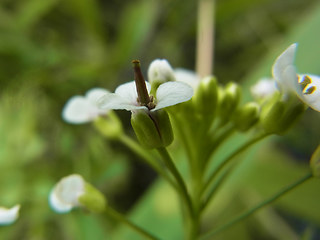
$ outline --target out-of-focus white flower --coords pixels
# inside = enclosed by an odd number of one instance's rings
[[[195,73],[194,71],[188,70],[182,68],[178,68],[174,70],[174,74],[177,82],[183,82],[189,85],[195,90],[196,90],[200,82],[200,76]]]
[[[99,109],[97,105],[97,100],[102,96],[110,91],[100,88],[93,88],[86,93],[85,96],[74,96],[69,99],[65,105],[62,112],[62,117],[66,122],[74,124],[79,124],[86,123],[92,121],[101,115],[104,115],[108,112],[105,110]]]
[[[253,97],[257,99],[262,99],[271,96],[276,92],[278,91],[278,89],[274,80],[275,79],[269,78],[262,78],[254,85],[250,88],[251,93]]]
[[[11,224],[15,222],[19,216],[20,205],[15,205],[15,206],[9,209],[9,208],[0,207],[0,225],[7,225]]]
[[[68,212],[75,207],[77,207],[81,205],[79,201],[79,199],[84,193],[85,195],[85,180],[80,175],[76,174],[73,174],[68,176],[61,179],[54,187],[49,196],[49,201],[51,208],[55,211],[59,213],[64,213]]]
[[[305,74],[297,74],[294,64],[295,53],[297,48],[297,44],[292,44],[277,58],[273,66],[272,70],[273,76],[276,81],[279,88],[282,93],[286,95],[292,92],[296,93],[299,98],[306,104],[315,110],[320,112],[320,77],[315,75]]]
[[[174,72],[168,61],[165,59],[157,59],[153,61],[152,61],[148,69],[148,79],[151,84],[155,83],[157,84],[161,84],[170,81],[175,81],[175,77]]]

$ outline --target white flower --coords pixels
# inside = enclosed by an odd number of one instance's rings
[[[86,123],[92,121],[98,117],[98,116],[106,114],[106,110],[102,110],[98,108],[97,104],[97,100],[102,96],[110,91],[100,88],[95,88],[90,90],[83,96],[74,96],[68,100],[63,109],[62,113],[62,117],[65,121],[69,123],[76,124]]]
[[[294,60],[297,44],[292,44],[277,58],[273,66],[272,72],[274,77],[281,92],[285,94],[285,95],[291,92],[295,92],[300,99],[306,104],[315,110],[320,112],[320,77],[318,76],[307,74],[297,74],[294,64]]]
[[[175,79],[174,71],[173,70],[169,63],[166,59],[157,59],[153,61],[152,61],[148,69],[148,79],[151,84],[152,84],[155,82],[160,84],[161,83],[167,82],[170,81],[174,81]]]
[[[54,187],[49,196],[49,201],[51,208],[55,211],[59,213],[64,213],[69,212],[72,208],[77,207],[81,205],[79,202],[78,198],[84,194],[85,194],[85,180],[80,175],[76,174],[73,174],[68,176],[61,179]]]
[[[182,68],[178,68],[174,70],[174,74],[175,74],[176,81],[183,82],[189,85],[195,90],[196,90],[200,82],[200,76],[195,73],[194,71],[188,70]]]
[[[135,111],[141,109],[148,110],[147,106],[141,106],[138,102],[138,97],[136,89],[136,85],[134,81],[120,85],[115,91],[115,93],[108,93],[99,99],[98,103],[101,109],[124,109],[130,111]],[[190,86],[186,84],[181,82],[174,81],[172,82],[166,82],[162,84],[158,87],[156,92],[156,96],[154,96],[154,101],[155,107],[149,111],[154,111],[180,103],[187,101],[191,98],[193,94],[193,90]],[[147,90],[150,95],[150,84],[146,81]]]
[[[8,208],[0,207],[0,225],[7,225],[11,224],[16,221],[19,215],[20,205],[15,205],[15,206],[9,209]]]
[[[278,91],[274,79],[270,78],[262,78],[254,85],[250,88],[251,93],[253,97],[257,99],[262,99],[271,96],[276,92]]]

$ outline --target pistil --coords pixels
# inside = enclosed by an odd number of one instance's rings
[[[138,100],[141,106],[149,106],[151,102],[150,96],[149,96],[144,78],[141,71],[140,62],[139,60],[134,60],[132,61],[134,72],[134,79],[136,84],[136,88],[138,96]]]

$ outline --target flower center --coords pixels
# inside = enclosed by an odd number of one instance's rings
[[[154,102],[152,101],[154,100],[153,96],[149,96],[145,81],[143,75],[141,71],[140,61],[138,60],[134,60],[132,61],[134,72],[134,79],[136,84],[136,88],[138,97],[138,102],[141,106],[145,106],[148,107],[149,110],[154,108],[155,106]]]

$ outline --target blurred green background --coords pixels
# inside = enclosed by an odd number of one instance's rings
[[[0,6],[0,205],[9,207],[19,202],[22,206],[19,220],[13,225],[0,228],[0,239],[135,239],[135,234],[122,227],[111,237],[116,225],[105,216],[94,216],[77,210],[65,215],[55,214],[47,204],[48,194],[53,185],[62,177],[72,173],[79,173],[96,186],[106,195],[110,204],[120,211],[130,213],[133,220],[159,234],[164,239],[182,239],[181,224],[174,194],[160,180],[151,186],[157,175],[140,162],[138,157],[119,143],[103,139],[90,124],[80,125],[70,125],[61,120],[61,111],[66,101],[73,95],[83,95],[89,88],[100,87],[112,90],[121,83],[132,80],[131,59],[140,59],[145,73],[149,63],[156,58],[166,58],[175,67],[194,69],[197,19],[197,1],[171,0],[99,0],[1,0]],[[215,74],[220,82],[237,81],[243,83],[246,89],[261,77],[269,76],[274,58],[293,42],[300,42],[296,63],[299,71],[320,74],[320,5],[314,0],[221,0],[216,2],[215,57]],[[308,159],[319,142],[319,114],[309,109],[296,127],[283,137],[276,137],[252,152],[234,177],[242,180],[236,185],[230,183],[221,198],[205,218],[206,227],[229,218],[258,200],[273,193],[306,171]],[[319,181],[312,181],[295,194],[291,194],[278,203],[276,210],[270,208],[235,228],[232,232],[221,234],[221,239],[278,239],[290,239],[307,234],[320,227],[320,211],[315,209],[320,201]],[[130,113],[119,112],[128,134],[134,136],[130,126]],[[225,212],[214,212],[218,209],[227,209]],[[258,163],[249,160],[260,158]],[[234,196],[241,200],[234,202]],[[158,203],[153,206],[154,198]]]

